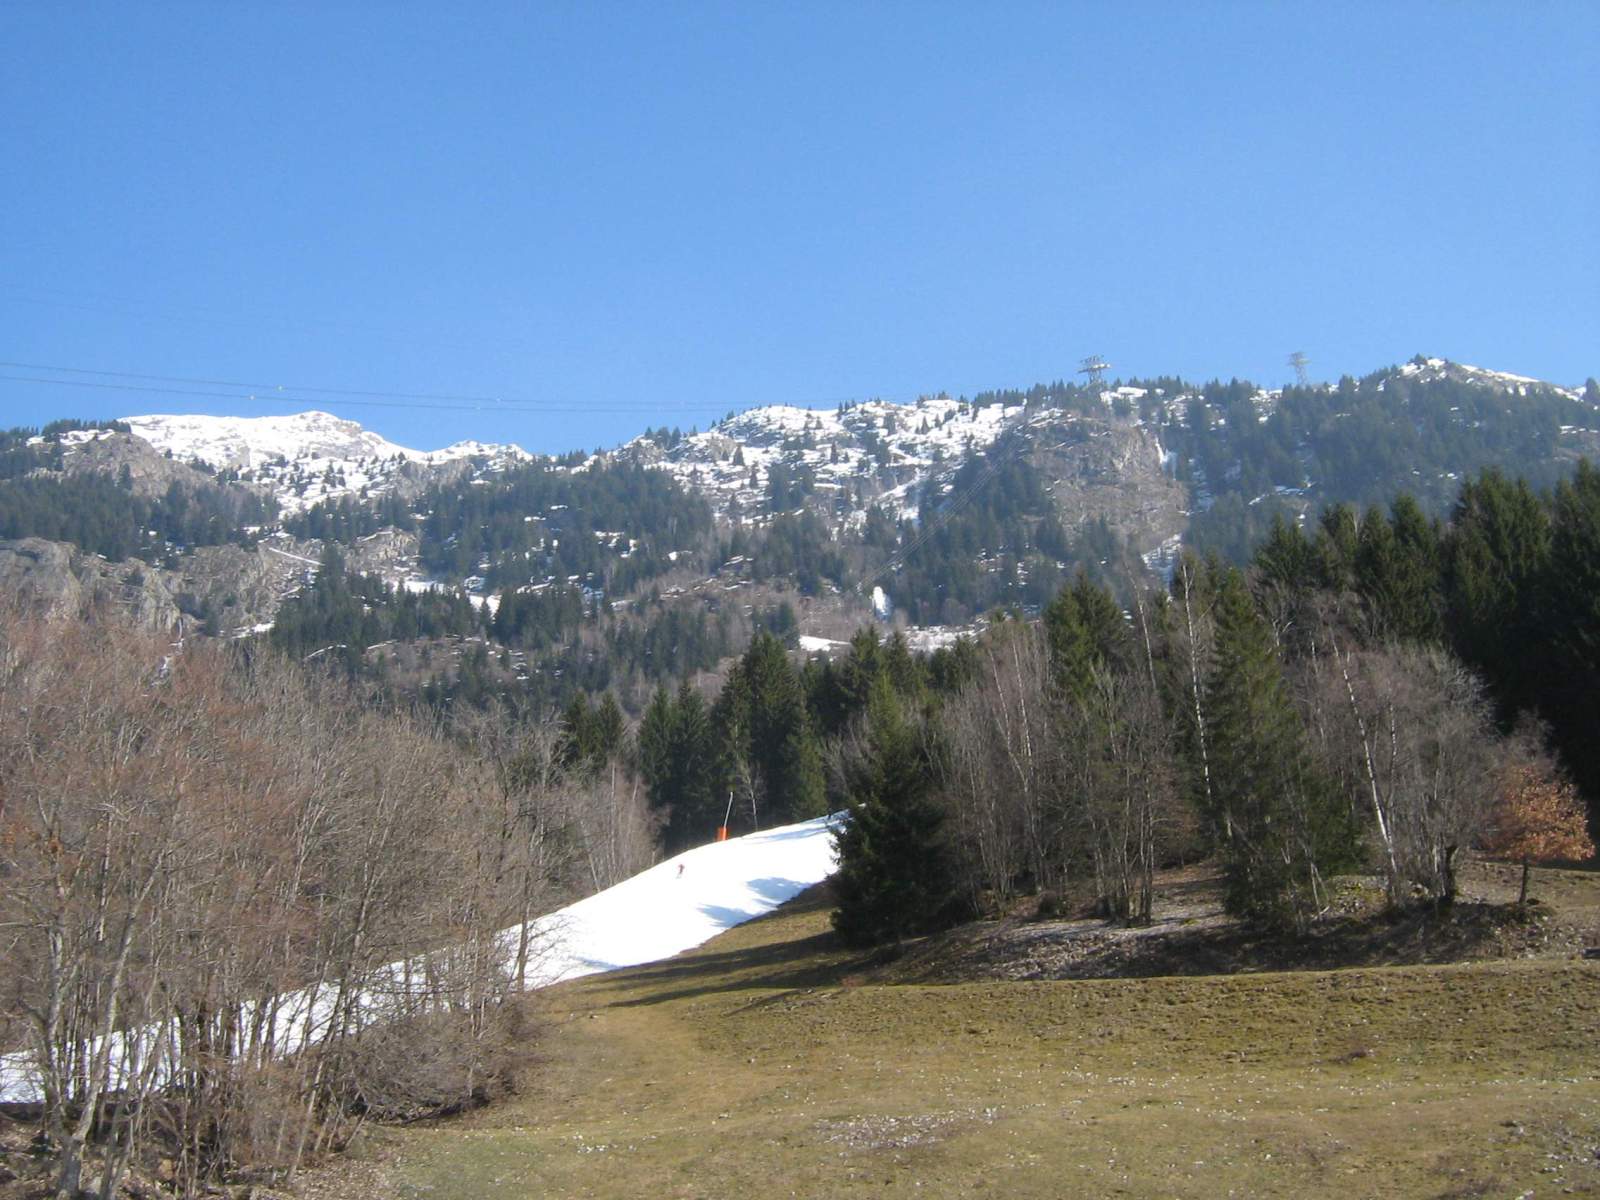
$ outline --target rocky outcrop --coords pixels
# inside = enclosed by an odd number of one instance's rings
[[[124,479],[133,494],[158,499],[166,493],[174,481],[189,489],[216,482],[212,477],[189,464],[166,455],[141,438],[128,434],[97,431],[97,435],[86,439],[66,442],[63,447],[62,470],[66,475],[99,474]]]
[[[1035,452],[1034,462],[1044,476],[1062,524],[1070,532],[1102,516],[1138,554],[1149,553],[1182,534],[1188,523],[1188,491],[1165,469],[1160,442],[1147,427],[1124,421],[1077,420],[1057,429],[1042,431],[1037,440],[1049,447]]]
[[[99,612],[115,612],[142,628],[180,632],[190,623],[181,609],[161,572],[135,559],[114,563],[66,544],[31,538],[18,541],[0,541],[0,596],[33,611],[50,615],[75,616]]]

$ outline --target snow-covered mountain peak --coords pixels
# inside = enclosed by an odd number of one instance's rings
[[[1534,378],[1455,362],[1444,358],[1419,356],[1399,367],[1395,373],[1401,377],[1422,381],[1446,379],[1456,382],[1479,384],[1526,395],[1530,390],[1560,393],[1574,399],[1580,394],[1576,391]]]
[[[139,437],[185,461],[200,460],[217,469],[232,467],[242,469],[278,458],[348,460],[399,458],[410,462],[441,463],[469,457],[522,458],[531,457],[515,444],[497,444],[466,440],[436,451],[419,451],[398,445],[352,421],[319,410],[286,415],[245,418],[193,414],[137,416],[122,418]]]
[[[759,521],[777,468],[809,475],[819,495],[859,495],[864,489],[893,516],[914,515],[917,489],[932,474],[954,468],[970,450],[982,450],[1026,416],[1022,404],[982,404],[940,396],[905,403],[874,399],[834,409],[810,409],[785,404],[751,408],[721,421],[706,431],[681,437],[650,433],[621,447],[618,453],[669,472],[688,488],[703,493],[720,513]],[[864,507],[852,503],[855,524],[865,517]]]
[[[247,418],[186,414],[132,416],[123,418],[133,432],[159,449],[185,461],[200,460],[217,469],[247,469],[277,459],[293,460],[308,459],[347,460],[399,458],[424,462],[425,455],[397,445],[351,421],[324,412],[312,411],[288,415]]]
[[[122,418],[136,436],[183,462],[201,462],[215,470],[234,470],[243,482],[262,484],[274,493],[287,513],[304,509],[317,501],[384,487],[397,470],[411,463],[425,468],[470,459],[487,459],[498,464],[532,458],[518,446],[462,441],[440,450],[420,451],[401,446],[354,422],[318,410],[280,416],[227,417],[192,414],[145,415]]]

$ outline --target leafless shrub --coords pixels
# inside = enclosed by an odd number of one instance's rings
[[[521,985],[541,952],[529,922],[561,899],[575,860],[600,887],[647,863],[654,850],[639,788],[624,772],[575,792],[559,774],[549,725],[522,728],[498,713],[479,757],[417,719],[365,710],[341,687],[268,659],[243,664],[218,645],[177,646],[111,622],[48,622],[10,612],[0,615],[0,932],[7,970],[0,973],[1,1050],[27,1045],[38,1068],[46,1132],[61,1154],[57,1193],[113,1195],[130,1161],[158,1145],[178,1190],[192,1194],[247,1161],[291,1173],[305,1156],[341,1144],[366,1116],[459,1106],[504,1080]]]

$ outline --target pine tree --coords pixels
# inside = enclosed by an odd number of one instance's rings
[[[1275,512],[1267,537],[1257,546],[1252,562],[1263,581],[1297,593],[1315,586],[1317,569],[1316,549],[1299,526],[1286,518],[1282,512]]]
[[[1045,610],[1044,623],[1057,684],[1068,697],[1080,699],[1088,692],[1094,670],[1123,664],[1129,656],[1128,631],[1120,609],[1110,591],[1080,571],[1073,585],[1062,590]]]
[[[660,811],[670,811],[675,799],[671,785],[675,714],[672,698],[664,686],[658,685],[642,717],[635,737],[636,755],[640,772],[645,782],[652,807]]]
[[[713,710],[712,721],[720,737],[719,773],[749,806],[751,825],[766,826],[823,815],[825,804],[821,758],[811,726],[802,679],[790,664],[782,643],[768,633],[759,633],[733,670]]]
[[[1317,901],[1322,873],[1348,861],[1355,847],[1347,809],[1311,765],[1302,724],[1292,704],[1270,631],[1257,615],[1241,574],[1231,569],[1221,578],[1217,599],[1216,664],[1208,687],[1210,748],[1214,811],[1207,814],[1220,835],[1229,911],[1278,926],[1301,922]]]
[[[1396,570],[1390,582],[1390,604],[1387,617],[1396,636],[1421,642],[1432,643],[1441,640],[1443,633],[1440,592],[1440,529],[1437,521],[1428,518],[1413,496],[1403,493],[1391,505],[1390,520],[1396,546]]]
[[[1316,543],[1316,548],[1320,586],[1337,594],[1351,590],[1355,581],[1355,564],[1359,543],[1358,526],[1354,512],[1348,505],[1340,504],[1329,507],[1322,513]]]
[[[1591,829],[1600,832],[1600,665],[1600,470],[1583,460],[1572,479],[1558,485],[1552,497],[1550,552],[1539,590],[1540,630],[1547,642],[1542,654],[1541,707],[1578,787],[1588,799]]]
[[[1536,584],[1545,571],[1550,555],[1550,524],[1547,510],[1524,481],[1511,482],[1495,469],[1463,484],[1454,513],[1445,555],[1444,584],[1446,613],[1456,654],[1489,677],[1504,716],[1535,705],[1541,693],[1537,647],[1544,637],[1536,622]]]
[[[880,677],[873,687],[868,707],[868,742],[864,758],[852,769],[849,784],[849,818],[836,834],[840,864],[831,884],[838,904],[832,921],[842,938],[857,945],[898,940],[939,927],[955,916],[956,894],[952,861],[942,835],[943,813],[932,798],[931,771],[919,730],[907,717],[888,679]]]

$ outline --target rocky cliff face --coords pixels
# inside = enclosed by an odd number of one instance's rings
[[[1070,531],[1101,517],[1124,537],[1132,549],[1145,557],[1160,552],[1163,546],[1176,543],[1188,521],[1189,489],[1171,477],[1159,439],[1148,428],[1125,422],[1079,421],[1046,439],[1047,447],[1034,456],[1064,527]]]
[[[62,470],[65,475],[100,474],[126,479],[133,494],[153,498],[163,496],[174,481],[190,488],[214,482],[213,478],[188,463],[168,456],[138,436],[108,431],[94,431],[89,437],[63,439]]]
[[[135,560],[114,563],[64,544],[32,538],[16,541],[0,541],[0,595],[23,607],[49,615],[85,615],[98,611],[116,611],[143,628],[180,632],[194,623],[184,615],[162,572]]]

